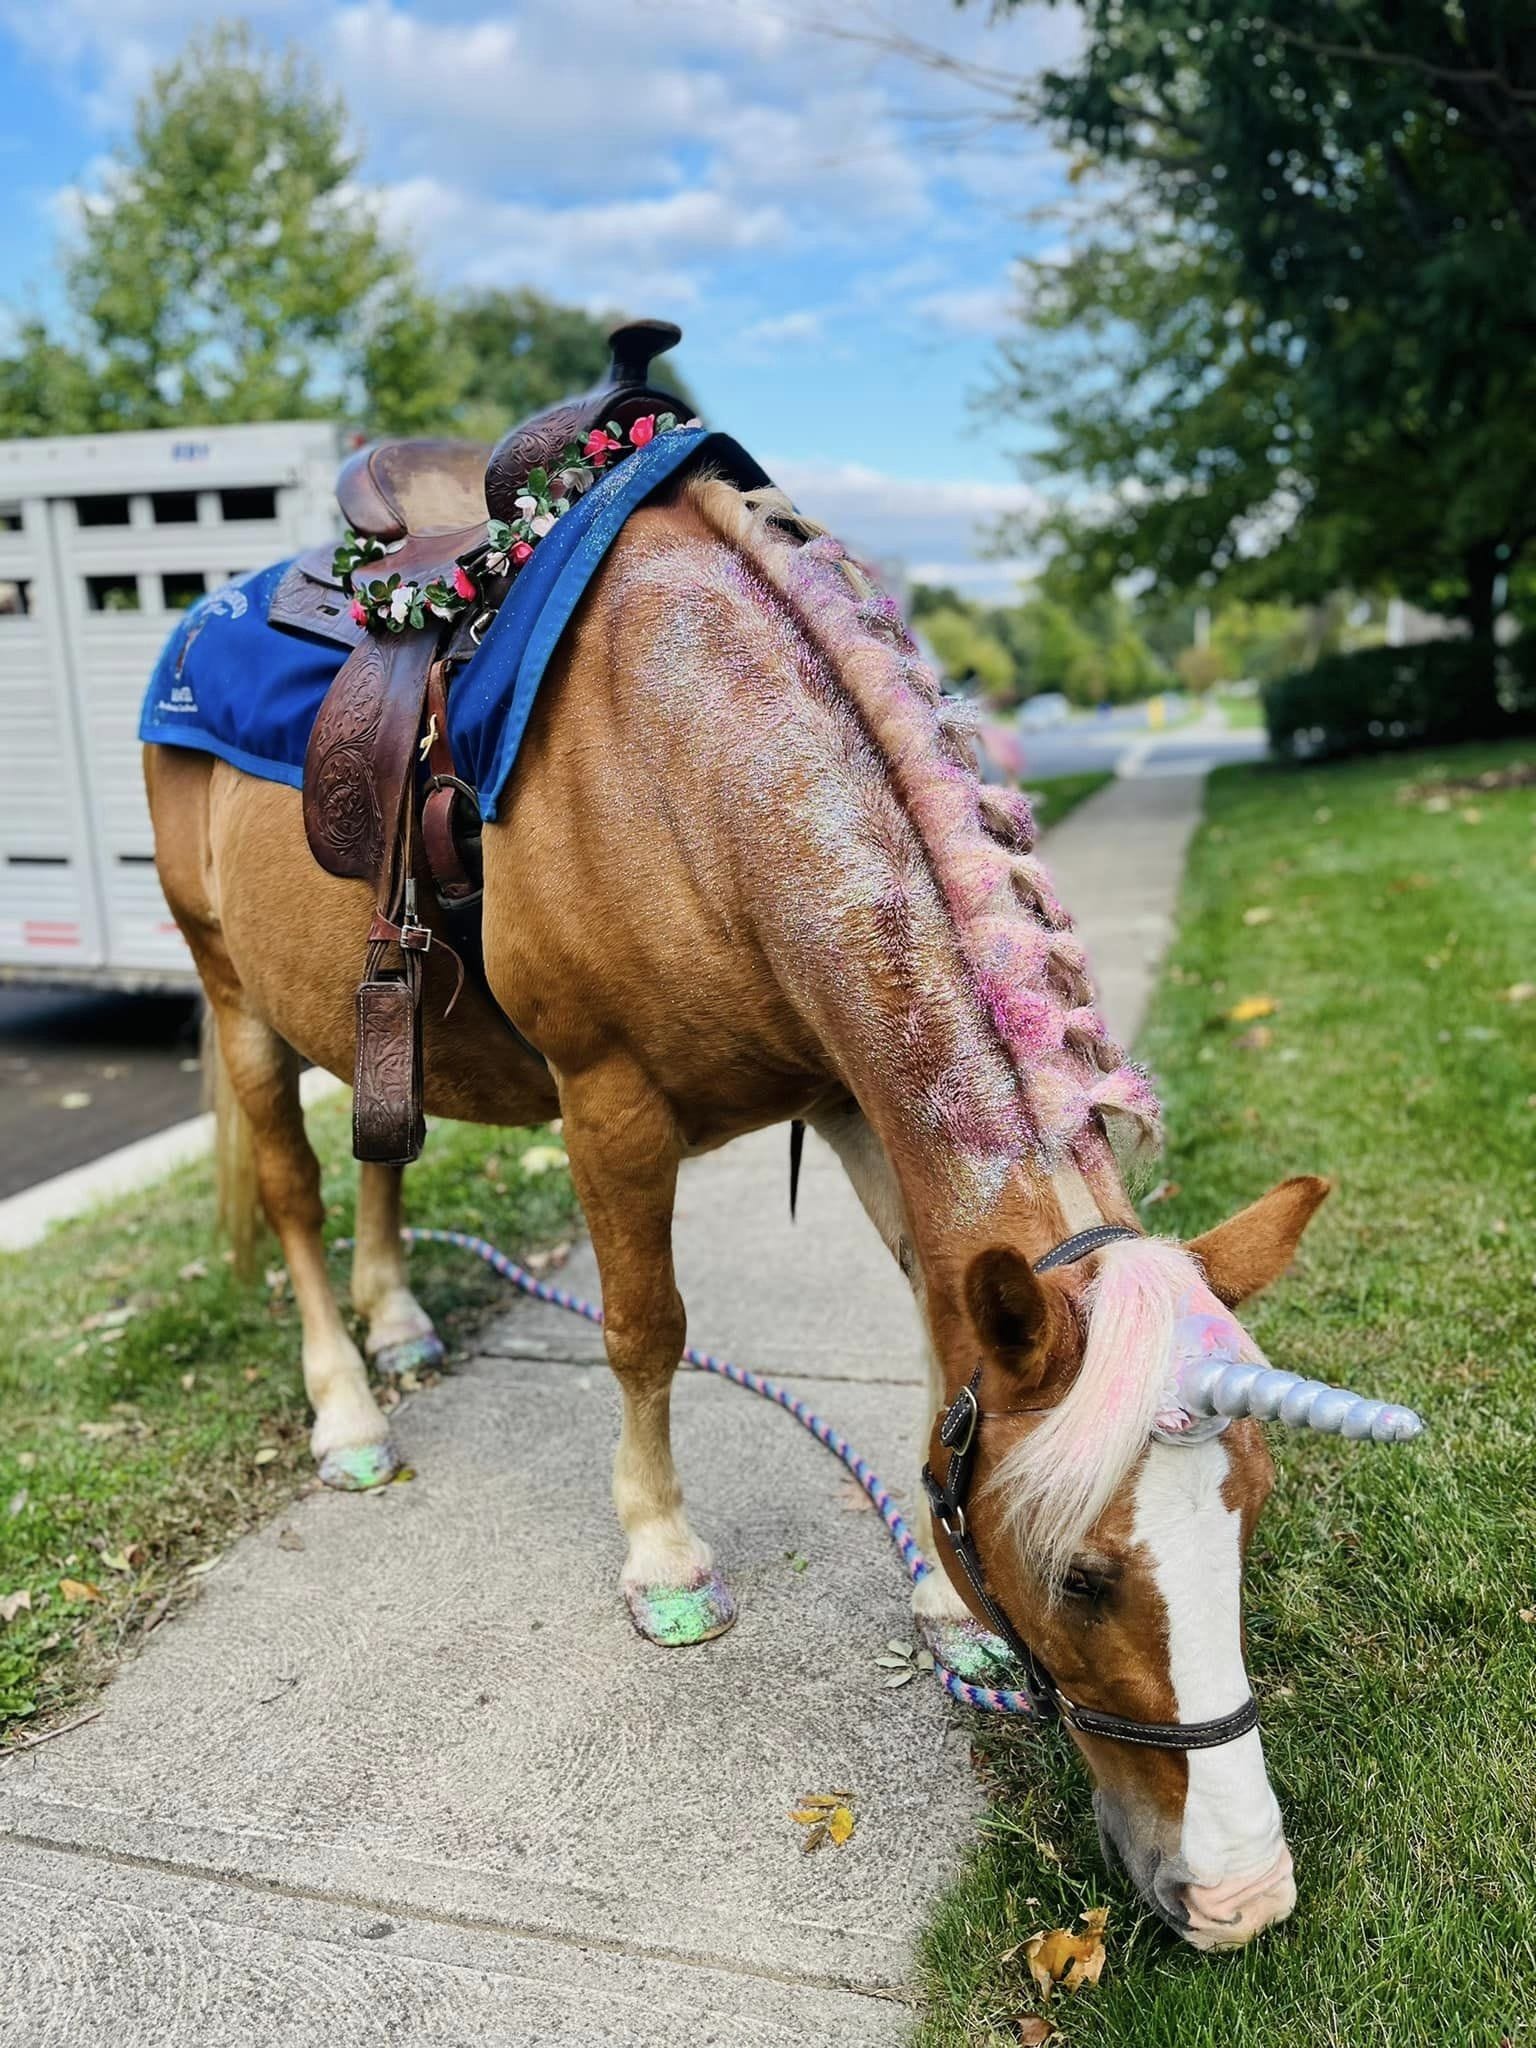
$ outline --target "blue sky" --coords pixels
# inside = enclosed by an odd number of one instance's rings
[[[361,177],[389,232],[431,253],[423,267],[441,284],[529,284],[567,301],[672,317],[686,328],[685,366],[708,419],[743,439],[808,510],[867,548],[904,557],[914,573],[1001,595],[1021,565],[983,562],[977,525],[1027,497],[1011,455],[1019,430],[985,426],[973,407],[1011,303],[1010,262],[1060,242],[1065,162],[1038,134],[951,118],[982,106],[973,92],[817,24],[926,41],[961,59],[1024,74],[1071,54],[1078,28],[1072,7],[1025,6],[994,26],[984,3],[959,11],[940,0],[517,0],[447,9],[389,0],[253,0],[241,12],[273,44],[301,36],[347,99],[364,151]],[[93,188],[147,78],[209,17],[196,0],[0,0],[0,162],[9,198],[0,232],[0,299],[54,307],[54,255],[77,193]]]

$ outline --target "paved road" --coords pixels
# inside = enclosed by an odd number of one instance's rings
[[[200,1105],[197,1010],[191,998],[106,995],[0,988],[0,1200],[198,1112]]]
[[[1026,779],[1096,771],[1121,773],[1202,774],[1223,762],[1261,759],[1266,750],[1265,736],[1258,730],[1229,731],[1219,714],[1166,732],[1150,732],[1140,716],[1120,715],[1110,719],[1076,719],[1063,726],[1021,735],[1026,765]]]

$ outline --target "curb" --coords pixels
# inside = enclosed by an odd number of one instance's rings
[[[145,1187],[177,1168],[212,1151],[215,1118],[210,1111],[161,1130],[0,1201],[0,1252],[23,1250],[39,1242],[56,1223],[71,1219],[115,1196]],[[347,1084],[320,1069],[307,1069],[300,1077],[300,1100],[306,1107],[343,1089]]]

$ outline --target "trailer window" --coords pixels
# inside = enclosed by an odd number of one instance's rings
[[[196,524],[198,516],[197,493],[181,491],[153,493],[151,497],[152,515],[155,524]]]
[[[140,604],[137,580],[133,575],[96,575],[85,578],[88,609],[94,612],[133,612],[139,610]]]
[[[180,611],[188,609],[205,595],[205,579],[201,572],[165,573],[161,578],[163,606],[167,611]]]
[[[127,495],[104,495],[77,498],[74,502],[77,524],[82,527],[125,526],[130,525],[130,503]]]
[[[0,505],[0,532],[18,532],[22,530],[22,514],[19,505]]]
[[[275,487],[227,489],[220,493],[221,512],[225,521],[274,520],[277,516],[277,493]]]
[[[10,580],[0,580],[0,618],[26,616],[31,614],[31,586],[29,582]]]

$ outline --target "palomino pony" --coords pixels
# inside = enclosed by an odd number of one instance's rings
[[[509,1127],[558,1116],[602,1275],[606,1350],[624,1402],[612,1493],[628,1542],[621,1587],[638,1628],[657,1642],[705,1641],[735,1618],[729,1590],[688,1517],[669,1442],[669,1395],[686,1334],[670,1231],[679,1161],[772,1122],[803,1117],[830,1143],[917,1297],[931,1341],[935,1525],[919,1500],[919,1540],[944,1563],[917,1591],[920,1626],[953,1664],[1001,1634],[1059,1708],[1093,1774],[1102,1830],[1155,1910],[1196,1946],[1236,1945],[1292,1910],[1292,1869],[1243,1671],[1241,1562],[1273,1473],[1256,1411],[1354,1433],[1394,1434],[1392,1413],[1269,1371],[1225,1311],[1282,1272],[1327,1185],[1296,1178],[1187,1248],[1142,1237],[1108,1135],[1154,1136],[1156,1103],[1092,1009],[1082,952],[1036,858],[1026,803],[978,783],[967,739],[895,612],[835,543],[775,519],[723,481],[694,476],[637,512],[604,563],[546,681],[503,822],[484,832],[484,954],[489,991],[549,1066],[530,1061],[473,985],[445,1016],[446,987],[429,982],[425,1069],[431,1113]],[[382,1483],[395,1468],[388,1428],[326,1278],[318,1171],[298,1107],[299,1056],[344,1076],[353,1066],[353,994],[372,907],[368,888],[320,873],[307,852],[297,793],[193,752],[152,745],[145,763],[162,886],[199,967],[263,1203],[293,1278],[320,1476],[338,1487]],[[363,1165],[351,1289],[374,1364],[387,1372],[431,1354],[436,1341],[402,1264],[400,1169]]]

